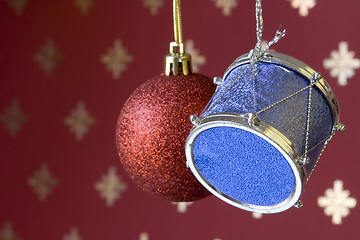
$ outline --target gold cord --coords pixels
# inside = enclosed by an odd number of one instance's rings
[[[336,131],[332,131],[332,132],[325,141],[325,142],[320,152],[320,153],[317,158],[314,165],[311,170],[306,180],[306,182],[308,182],[317,165],[329,142],[335,134]],[[310,149],[309,153],[311,151]]]
[[[183,42],[182,28],[181,9],[181,5],[180,0],[173,0],[173,13],[174,31],[174,39],[177,44],[179,44]]]
[[[255,114],[257,110],[256,104],[257,106],[256,95],[256,77],[258,74],[257,64],[255,62],[253,65],[253,71],[252,69],[253,75],[253,93],[254,109]]]
[[[316,84],[316,82],[312,82],[314,83],[311,83],[305,87],[286,97],[278,101],[263,109],[255,113],[257,114],[257,115],[273,107],[278,104],[283,102],[296,95],[311,87]]]
[[[305,145],[305,149],[304,153],[305,157],[308,157],[308,147],[309,143],[310,125],[310,117],[311,111],[312,93],[312,88],[313,87],[309,88],[308,103],[307,115],[306,124],[306,130]],[[312,84],[318,79],[313,79],[315,78],[313,76],[310,80],[310,84]]]

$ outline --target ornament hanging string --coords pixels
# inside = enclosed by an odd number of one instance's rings
[[[280,26],[275,35],[273,39],[265,46],[263,50],[261,50],[262,37],[263,31],[263,22],[262,9],[261,0],[256,0],[256,5],[255,9],[256,15],[256,28],[257,42],[254,49],[253,50],[252,61],[255,62],[259,60],[269,49],[272,45],[279,41],[281,38],[285,36],[286,32],[286,30],[280,31]]]
[[[255,47],[255,51],[260,52],[261,50],[262,35],[263,31],[263,21],[262,12],[261,1],[256,1],[256,9],[255,7],[256,15],[256,29],[257,39],[257,43]]]
[[[177,44],[180,45],[180,43],[183,43],[182,27],[181,10],[181,5],[180,0],[173,0],[173,14],[174,32],[174,39]]]
[[[182,27],[181,8],[181,0],[173,0],[173,15],[174,35],[174,43],[173,41],[170,45],[170,53],[176,53],[185,54],[183,39]]]

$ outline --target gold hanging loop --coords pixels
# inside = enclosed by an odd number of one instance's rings
[[[173,14],[174,32],[174,39],[176,43],[178,43],[183,42],[182,29],[181,10],[180,0],[174,0],[173,3]]]

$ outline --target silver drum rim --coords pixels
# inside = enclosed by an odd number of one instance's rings
[[[248,124],[252,116],[248,114],[244,115],[229,113],[222,113],[218,114],[212,114],[201,120],[201,124],[194,128],[189,135],[185,147],[185,152],[187,160],[187,164],[195,176],[202,185],[213,194],[224,201],[236,207],[249,211],[261,213],[275,213],[284,211],[290,208],[298,201],[303,190],[304,182],[306,178],[306,172],[303,166],[296,164],[295,159],[301,155],[299,153],[295,148],[291,142],[281,133],[277,130],[261,120],[257,120],[255,125]],[[216,127],[230,127],[239,128],[257,135],[265,140],[275,147],[285,158],[289,164],[294,175],[294,189],[287,199],[278,204],[269,206],[262,206],[245,203],[232,198],[218,190],[201,175],[196,166],[193,155],[193,146],[196,139],[203,131]]]

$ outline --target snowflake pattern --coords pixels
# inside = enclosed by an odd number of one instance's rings
[[[122,183],[121,177],[117,175],[115,167],[110,167],[108,172],[107,175],[102,175],[102,180],[95,183],[95,189],[100,192],[100,197],[106,200],[106,202],[107,206],[112,207],[117,199],[119,199],[121,193],[127,190],[127,184],[123,182]]]
[[[341,224],[344,217],[348,216],[350,212],[349,208],[354,208],[356,205],[356,199],[350,197],[350,190],[343,190],[343,181],[337,179],[334,183],[333,189],[327,189],[324,196],[318,198],[318,205],[324,209],[325,215],[332,216],[332,224]]]
[[[48,39],[45,45],[41,48],[37,54],[35,54],[34,59],[39,65],[39,67],[45,71],[46,76],[51,76],[53,71],[56,69],[58,63],[63,57],[59,52],[55,46],[52,39]]]
[[[330,52],[330,58],[324,60],[323,62],[324,68],[330,70],[330,75],[333,77],[338,78],[338,84],[341,86],[347,86],[347,80],[355,75],[355,71],[353,70],[360,68],[360,59],[355,58],[355,53],[348,50],[348,43],[344,41],[339,43],[339,47],[338,51],[334,50]]]
[[[19,239],[16,235],[13,230],[10,222],[5,222],[3,229],[0,229],[0,240],[19,240]]]
[[[294,8],[299,8],[299,15],[302,16],[308,16],[309,12],[309,9],[314,8],[316,4],[316,0],[289,0],[287,1],[291,1],[291,6]]]
[[[261,219],[263,215],[261,213],[257,213],[253,212],[252,215],[253,218],[256,219]]]
[[[70,130],[71,133],[72,131],[75,135],[76,140],[81,141],[86,133],[88,133],[89,129],[89,126],[95,124],[95,118],[92,117],[85,108],[85,104],[82,102],[77,103],[77,108],[72,110],[69,116],[65,118],[65,124],[69,126]]]
[[[33,177],[32,177],[28,180],[28,184],[33,188],[33,192],[37,194],[39,198],[39,200],[43,202],[46,201],[47,196],[52,192],[52,188],[58,184],[58,180],[52,176],[51,172],[48,169],[47,163],[43,163],[40,169],[34,173]]]
[[[76,7],[80,8],[80,10],[83,15],[87,15],[89,10],[94,4],[94,0],[74,0],[74,3]]]
[[[164,0],[143,0],[143,3],[144,7],[149,8],[151,16],[152,15],[157,15],[159,8],[163,7],[164,3]]]
[[[211,1],[215,1],[215,6],[222,9],[222,12],[224,16],[230,16],[233,8],[237,7],[238,3],[238,0],[213,0]]]
[[[140,235],[139,240],[149,240],[149,237],[148,233],[144,232],[143,231]]]
[[[75,227],[71,229],[69,234],[65,235],[63,239],[64,240],[82,240],[82,239],[78,232],[77,227],[76,229]]]
[[[15,14],[15,15],[19,16],[22,15],[23,12],[25,7],[27,6],[28,2],[28,0],[7,0],[9,7],[13,9]]]
[[[325,215],[330,217],[325,217],[325,220],[331,220],[333,224],[339,224],[346,223],[353,215],[356,216],[355,210],[353,210],[357,204],[357,200],[351,197],[356,197],[355,189],[351,191],[344,189],[344,183],[339,180],[335,180],[333,188],[332,186],[324,192],[324,196],[318,197],[318,206],[324,209]],[[356,69],[360,68],[360,59],[356,58],[355,51],[349,51],[348,42],[340,42],[337,50],[337,43],[336,41],[333,50],[330,55],[328,59],[324,59],[323,64],[324,68],[328,69],[331,76],[337,79],[339,85],[346,86],[348,82],[355,83],[351,78],[355,79]],[[14,100],[5,104],[0,113],[0,122],[2,122],[7,132],[4,131],[5,134],[9,134],[11,137],[15,137],[22,133],[23,128],[30,128],[29,118],[33,120],[30,112],[30,108],[27,108],[23,101],[18,99],[22,101]],[[47,164],[43,164],[41,168],[37,170],[31,179],[29,174],[25,178],[29,180],[22,183],[30,187],[36,194],[35,199],[39,196],[40,201],[52,200],[55,195],[51,197],[51,193],[60,190],[56,187],[58,180],[54,178],[50,172]],[[62,57],[58,52],[54,45],[54,42],[51,40],[46,43],[52,46],[52,53],[57,53],[57,60],[53,63],[50,55],[47,63],[41,63],[46,57],[45,51],[40,54],[41,50],[34,58],[34,52],[39,49],[37,47],[30,57],[34,65],[34,59],[40,66],[41,70],[48,76],[54,73],[58,73],[56,68]],[[96,121],[85,108],[84,104],[81,102],[77,104],[78,108],[71,112],[72,113],[76,111],[80,108],[83,115],[90,120],[85,127],[75,127],[76,130],[72,130],[70,122],[75,125],[76,120],[65,120],[65,124],[70,125],[70,131],[74,133],[76,139],[80,141],[88,132],[91,127]],[[22,234],[15,220],[13,223],[5,222],[0,228],[0,240],[19,240],[18,234]],[[199,49],[196,49],[193,40],[186,41],[186,51],[192,55],[194,72],[197,72],[206,62],[206,57],[201,55]],[[4,7],[6,8],[5,4],[9,5],[8,13],[12,14],[20,15],[29,13],[28,11],[33,6],[27,7],[29,0],[5,0]],[[57,237],[66,240],[82,240],[85,233],[80,227],[80,233],[77,228],[70,228],[71,224]],[[69,3],[76,5],[76,11],[84,15],[93,10],[94,0],[73,0]],[[148,11],[153,15],[158,14],[159,10],[163,10],[163,0],[142,0],[144,5],[148,9],[142,11]],[[301,16],[307,16],[311,10],[316,4],[316,0],[309,0],[306,2],[315,2],[313,7],[305,7],[301,8],[301,3],[307,0],[300,1],[292,0],[292,4],[298,2],[297,10]],[[183,213],[187,212],[188,208],[193,203],[174,203],[173,208],[174,213],[176,208],[179,213]],[[138,231],[134,233],[134,239],[145,240],[149,240],[149,233]],[[124,63],[125,65],[124,70],[117,70],[112,70],[114,78],[120,78],[120,76],[126,69],[127,63],[132,61],[132,56],[130,56],[130,60]],[[109,204],[107,198],[102,196],[100,192],[101,197],[105,199],[108,206],[112,206],[118,198],[114,197],[114,193],[107,194],[109,199],[115,199]],[[94,187],[98,192],[101,188],[105,189],[103,182],[99,181],[94,185],[94,180],[89,187]],[[224,6],[220,7],[217,6],[216,11],[219,7],[225,16],[231,15],[232,7],[225,10]],[[100,63],[100,55],[106,51],[97,55],[96,59],[100,67],[104,67],[105,62]],[[257,213],[253,213],[252,217],[256,219],[262,218],[262,214]],[[218,240],[222,240],[212,235],[211,239]],[[109,169],[109,174],[103,178],[111,178]],[[221,1],[217,0],[217,2],[232,2],[225,0]],[[154,6],[146,6],[146,2]],[[354,45],[350,50],[356,50]],[[45,185],[51,185],[50,190],[45,190],[50,187]],[[102,173],[98,175],[100,181]],[[77,106],[75,101],[72,107]],[[50,170],[54,167],[50,164]],[[350,217],[346,218],[351,213],[353,214]],[[64,120],[65,114],[61,120],[60,121]],[[33,175],[33,170],[29,173]],[[247,217],[251,218],[249,213]],[[289,2],[288,1],[288,6],[290,10]],[[9,56],[3,55],[4,58]],[[267,44],[262,42],[262,45]],[[32,1],[29,2],[31,6]],[[211,7],[213,7],[212,3],[211,1]],[[109,45],[113,42],[111,40]],[[120,41],[120,48],[122,44]],[[102,51],[107,49],[105,47]],[[0,59],[0,60],[8,60],[6,59]],[[116,170],[114,170],[115,174],[116,176]],[[125,55],[127,54],[124,49]],[[40,185],[44,185],[42,188]],[[75,9],[72,4],[73,9]],[[55,43],[57,43],[56,38]],[[1,63],[7,62],[3,61]],[[49,180],[44,179],[49,178]]]
[[[187,40],[185,44],[185,52],[189,53],[191,56],[192,62],[193,72],[197,72],[199,71],[199,67],[205,64],[206,62],[206,57],[202,55],[200,55],[200,51],[194,47],[194,41],[192,40]]]
[[[0,121],[4,123],[5,128],[9,131],[11,137],[15,137],[20,130],[22,129],[23,123],[27,121],[27,117],[22,111],[17,100],[13,100],[10,106],[6,109],[4,113],[0,115]]]
[[[116,39],[114,43],[114,47],[108,49],[107,54],[103,55],[101,58],[101,62],[105,64],[108,71],[112,72],[113,78],[117,79],[120,78],[122,72],[124,72],[127,68],[127,64],[131,62],[133,59],[133,57],[127,53],[126,49],[122,46],[122,43],[120,39]]]
[[[177,210],[179,213],[183,213],[187,212],[187,208],[194,203],[192,202],[174,202],[171,204],[177,205]]]

